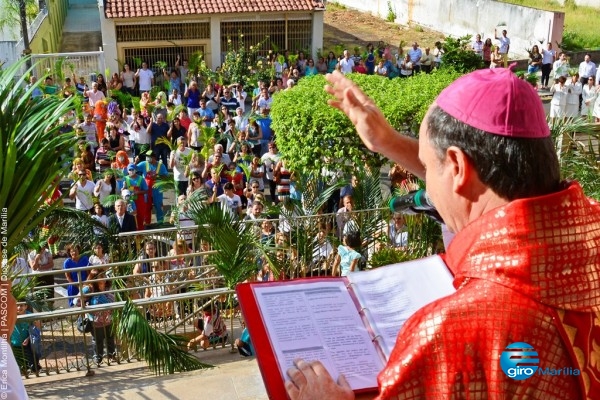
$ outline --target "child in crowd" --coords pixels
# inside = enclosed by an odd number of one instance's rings
[[[351,230],[343,235],[343,245],[338,245],[338,254],[334,263],[333,270],[333,275],[336,276],[338,275],[345,276],[350,272],[358,271],[359,269],[358,264],[362,256],[357,250],[361,244],[360,234],[358,230]]]
[[[112,310],[102,310],[88,314],[88,318],[92,321],[93,325],[92,336],[93,339],[92,344],[94,348],[94,362],[99,366],[106,357],[111,361],[116,362],[116,350],[115,339],[112,324]],[[82,288],[82,292],[86,299],[86,303],[91,306],[110,303],[114,302],[114,293],[105,293],[111,289],[111,282],[107,280],[103,270],[95,268],[91,270],[86,283]],[[104,351],[105,346],[106,341],[106,352]]]
[[[40,324],[38,320],[33,323],[25,322],[17,322],[11,335],[10,339],[13,352],[18,363],[23,370],[30,370],[37,373],[42,369],[39,360],[41,356],[41,346],[39,346],[40,333]],[[28,307],[26,303],[19,303],[17,306],[17,315],[22,315],[30,313],[27,309]],[[37,345],[33,343],[37,338]]]
[[[208,304],[203,308],[204,316],[197,321],[197,328],[202,333],[188,342],[188,350],[198,345],[205,350],[210,346],[216,347],[219,343],[225,346],[228,338],[227,326],[221,316],[219,308],[214,308],[213,304]]]
[[[245,357],[251,356],[255,354],[255,352],[251,340],[249,332],[245,324],[245,321],[242,321],[241,324],[243,328],[242,334],[241,334],[240,338],[236,339],[234,343],[240,354]]]
[[[127,189],[122,189],[121,193],[122,199],[126,201],[127,207],[127,212],[132,215],[135,216],[137,215],[137,210],[136,205],[133,199],[132,198],[131,191]]]

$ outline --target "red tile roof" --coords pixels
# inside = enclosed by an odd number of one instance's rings
[[[116,18],[124,18],[202,14],[231,13],[272,12],[303,11],[324,10],[323,0],[104,0],[105,15],[107,19]]]

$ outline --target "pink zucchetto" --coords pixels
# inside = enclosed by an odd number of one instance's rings
[[[461,77],[441,92],[436,101],[437,105],[448,114],[460,121],[475,128],[498,135],[519,138],[543,138],[551,136],[547,122],[543,105],[537,93],[530,83],[516,76],[511,69],[503,68],[478,70]]]

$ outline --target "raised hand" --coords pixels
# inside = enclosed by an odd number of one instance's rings
[[[387,139],[388,135],[392,134],[394,130],[389,124],[380,110],[375,104],[357,85],[338,71],[325,75],[329,85],[325,86],[325,91],[334,96],[334,99],[329,99],[328,104],[344,112],[355,126],[359,135],[369,150],[379,152],[388,144]]]

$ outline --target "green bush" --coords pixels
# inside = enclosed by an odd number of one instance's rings
[[[277,145],[288,166],[295,171],[319,173],[326,160],[336,160],[336,167],[347,172],[353,171],[356,166],[380,166],[387,161],[380,156],[369,151],[362,143],[349,119],[341,112],[326,104],[329,97],[323,88],[326,83],[324,76],[320,75],[308,78],[303,78],[295,88],[277,94],[274,99],[271,112]],[[430,105],[440,92],[461,74],[448,69],[436,71],[431,74],[419,74],[407,79],[388,79],[377,76],[354,74],[349,75],[375,102],[381,109],[386,118],[393,127],[401,132],[418,131],[418,127]]]
[[[387,21],[390,22],[394,22],[396,18],[396,14],[391,3],[391,1],[388,1],[387,4],[388,8]]]
[[[444,54],[442,60],[442,65],[444,68],[449,67],[457,71],[465,73],[480,69],[484,67],[483,60],[481,57],[471,50],[471,38],[470,34],[462,37],[455,38],[451,36],[447,37],[443,45]]]

